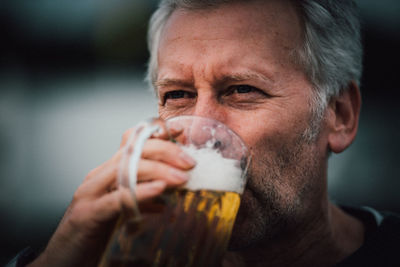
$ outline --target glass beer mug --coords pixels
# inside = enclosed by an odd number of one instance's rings
[[[246,171],[250,161],[248,149],[238,135],[223,124],[212,119],[194,116],[182,116],[169,119],[165,123],[165,127],[168,133],[172,129],[182,129],[178,136],[171,137],[171,141],[175,142],[187,153],[196,160],[196,166],[189,172],[190,178],[187,183],[180,187],[168,189],[158,197],[137,203],[134,194],[134,190],[136,183],[137,165],[144,142],[155,131],[161,127],[155,124],[144,127],[132,137],[132,140],[128,142],[126,151],[121,163],[119,178],[120,186],[119,190],[129,190],[134,205],[126,205],[122,200],[123,211],[117,223],[100,263],[101,267],[112,266],[216,266],[220,264],[228,244],[246,181]]]

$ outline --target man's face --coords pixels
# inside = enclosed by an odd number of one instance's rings
[[[202,11],[175,11],[169,19],[162,35],[158,55],[158,75],[156,83],[159,99],[159,114],[164,119],[179,115],[198,115],[213,118],[224,123],[240,135],[252,152],[253,161],[249,171],[249,181],[245,192],[232,238],[232,248],[247,246],[266,236],[272,238],[295,222],[307,218],[318,205],[323,193],[325,165],[325,148],[320,138],[311,142],[304,137],[304,133],[309,129],[312,116],[310,106],[312,94],[311,85],[302,71],[293,62],[293,50],[301,44],[301,30],[300,21],[294,8],[287,1],[258,1],[252,3],[224,5],[218,8]]]

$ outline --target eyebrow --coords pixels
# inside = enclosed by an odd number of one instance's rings
[[[274,80],[269,77],[257,72],[245,71],[247,72],[238,72],[230,73],[226,75],[222,75],[221,74],[222,78],[216,79],[216,84],[223,84],[225,83],[234,81],[235,82],[239,82],[243,81],[256,79],[261,80],[268,83],[274,83]],[[170,78],[165,78],[155,82],[155,86],[156,88],[161,87],[176,86],[188,88],[194,88],[194,81],[192,80],[186,80]]]
[[[268,83],[274,83],[274,80],[267,76],[257,72],[245,71],[247,72],[240,72],[232,73],[223,77],[220,81],[219,83],[222,83],[232,81],[240,82],[243,81],[256,79],[264,81]]]
[[[156,88],[161,87],[175,86],[186,87],[193,87],[193,81],[187,81],[179,79],[165,78],[155,82],[155,86]]]

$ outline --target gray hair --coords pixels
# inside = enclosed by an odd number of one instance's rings
[[[353,80],[359,86],[362,72],[362,48],[360,34],[360,25],[356,3],[352,0],[291,0],[294,4],[298,11],[303,23],[303,45],[294,51],[293,58],[303,69],[316,92],[313,96],[311,106],[314,112],[314,124],[321,118],[330,98],[338,95],[349,86]],[[161,33],[167,20],[176,9],[203,9],[215,7],[232,2],[246,2],[250,0],[161,0],[158,8],[151,18],[148,36],[148,45],[150,52],[150,59],[148,65],[147,78],[153,88],[157,77],[157,54]]]

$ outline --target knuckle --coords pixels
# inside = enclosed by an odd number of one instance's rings
[[[87,208],[83,204],[79,203],[72,207],[69,213],[68,220],[69,223],[74,227],[79,228],[84,222],[86,218],[86,216],[83,216],[88,214]]]
[[[120,211],[121,209],[121,198],[120,200],[121,195],[120,195],[119,191],[115,191],[113,195],[113,197],[110,197],[107,204],[108,204],[112,211]]]
[[[109,167],[111,166],[114,169],[118,166],[121,160],[122,153],[124,152],[123,149],[119,149],[121,150],[117,150],[119,151],[113,155],[106,164],[103,165]]]
[[[119,174],[119,170],[117,164],[116,164],[112,167],[111,172],[111,176],[115,178],[112,179],[116,182],[118,180]]]
[[[80,187],[74,192],[73,197],[73,201],[72,199],[73,203],[79,202],[78,201],[83,198],[83,193],[81,187]]]
[[[130,128],[124,132],[122,136],[122,143],[126,143],[130,137],[134,129],[135,128]]]
[[[86,174],[85,181],[86,181],[90,179],[94,176],[97,168],[90,170],[87,175]]]

